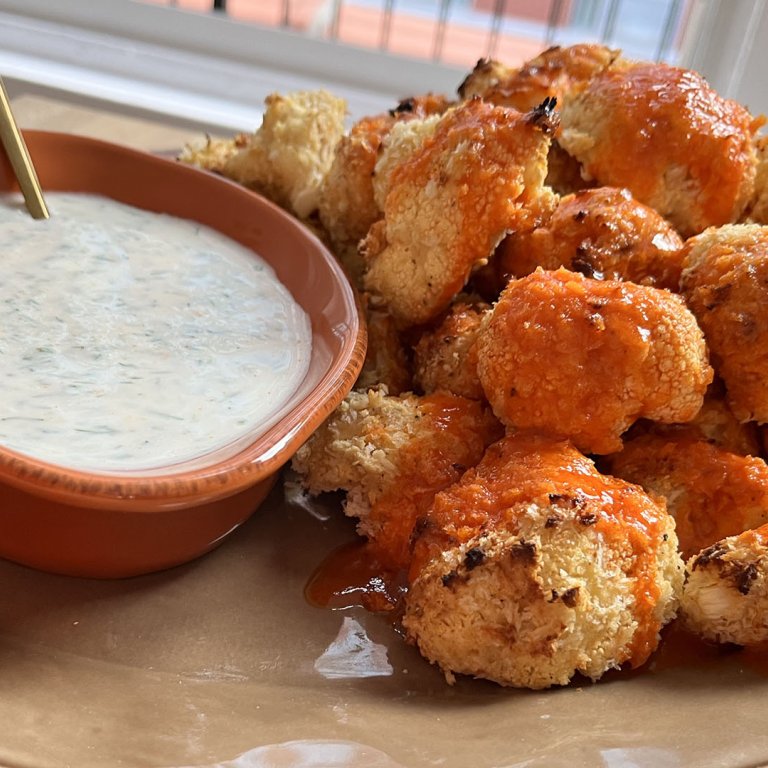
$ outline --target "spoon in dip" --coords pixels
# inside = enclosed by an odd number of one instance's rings
[[[35,169],[22,135],[19,130],[12,112],[9,98],[3,82],[0,77],[0,138],[19,184],[28,210],[32,217],[36,219],[49,219],[49,214]]]

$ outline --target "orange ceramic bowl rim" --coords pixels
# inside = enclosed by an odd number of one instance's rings
[[[132,512],[166,510],[203,504],[238,493],[276,473],[353,387],[364,360],[367,338],[358,300],[339,264],[319,239],[291,216],[261,196],[227,179],[159,156],[89,137],[46,131],[23,132],[44,190],[73,191],[105,195],[132,205],[200,221],[252,248],[268,226],[273,235],[294,247],[294,257],[309,271],[305,278],[313,282],[311,295],[297,296],[297,283],[283,265],[275,264],[272,252],[259,251],[311,317],[314,353],[307,376],[311,377],[318,342],[326,348],[319,368],[282,410],[280,419],[243,448],[227,456],[225,451],[214,452],[211,464],[185,469],[184,464],[148,471],[97,473],[50,464],[0,446],[0,480],[24,491],[62,503],[97,509],[128,509]],[[168,198],[169,189],[190,196],[190,190],[215,196],[189,206]],[[6,159],[0,160],[0,191],[6,192],[18,189]],[[223,226],[214,212],[225,208],[228,218]],[[208,205],[218,206],[213,213],[205,211]],[[251,218],[243,219],[241,213],[248,212]]]

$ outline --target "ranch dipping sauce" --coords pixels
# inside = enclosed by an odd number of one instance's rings
[[[0,444],[38,459],[72,468],[107,472],[155,468],[193,459],[237,441],[267,425],[300,384],[308,368],[312,337],[308,318],[262,258],[227,237],[197,223],[133,208],[102,197],[69,193],[47,193],[51,219],[35,220],[7,195],[0,207]]]

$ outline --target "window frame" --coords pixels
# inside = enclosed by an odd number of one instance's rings
[[[467,71],[441,63],[414,60],[309,37],[284,29],[270,29],[234,20],[221,13],[198,13],[127,0],[0,0],[0,68],[12,92],[33,89],[52,92],[83,102],[107,103],[119,108],[161,115],[178,124],[194,124],[209,132],[251,130],[260,122],[264,97],[272,91],[287,92],[304,88],[324,88],[347,99],[351,119],[382,111],[415,92],[454,93]],[[768,91],[761,86],[768,48],[768,0],[695,0],[681,47],[680,65],[698,69],[720,93],[746,103],[755,113],[768,112]]]

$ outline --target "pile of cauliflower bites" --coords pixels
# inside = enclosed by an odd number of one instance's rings
[[[254,135],[187,148],[181,159],[224,174],[270,197],[312,227],[337,256],[363,297],[369,330],[369,356],[355,389],[294,457],[293,466],[310,494],[343,490],[346,514],[356,518],[373,556],[389,570],[408,573],[402,624],[409,640],[452,681],[460,673],[533,690],[567,683],[577,673],[596,680],[611,668],[642,666],[658,646],[661,628],[677,616],[690,631],[714,642],[753,645],[768,640],[768,468],[763,458],[768,408],[768,140],[757,135],[763,120],[714,92],[699,74],[664,64],[632,61],[601,45],[554,47],[517,69],[484,59],[462,82],[454,99],[426,93],[345,129],[345,102],[323,91],[268,97],[263,125]]]

